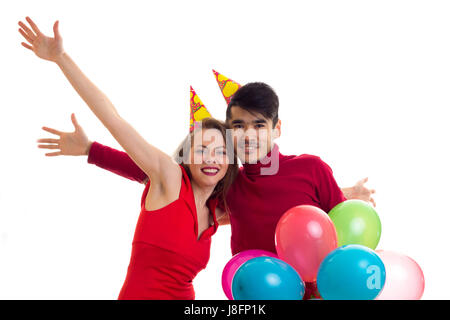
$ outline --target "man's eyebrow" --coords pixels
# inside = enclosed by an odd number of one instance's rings
[[[253,120],[250,122],[257,124],[261,123],[265,123],[268,121],[264,119],[255,119],[257,120]],[[236,124],[245,123],[243,122],[245,121],[237,119],[239,120],[234,120],[230,123],[234,124]]]
[[[263,119],[259,119],[251,121],[256,124],[263,123],[265,124],[267,121]]]

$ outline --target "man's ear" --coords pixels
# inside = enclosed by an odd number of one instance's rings
[[[281,135],[281,120],[278,120],[276,125],[275,126],[273,130],[274,130],[274,138],[279,138]]]

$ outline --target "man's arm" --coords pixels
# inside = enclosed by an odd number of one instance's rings
[[[363,185],[368,181],[368,180],[367,176],[366,178],[360,180],[352,187],[345,188],[341,188],[341,190],[346,198],[349,199],[357,199],[372,203],[375,208],[376,204],[376,203],[372,196],[375,192],[375,189],[370,189]]]
[[[65,132],[47,127],[42,127],[43,130],[58,136],[58,139],[52,138],[37,139],[39,143],[38,147],[44,149],[52,149],[54,152],[44,154],[49,157],[62,156],[88,156],[88,163],[94,164],[99,167],[117,174],[131,180],[146,184],[148,180],[147,176],[133,161],[126,152],[120,151],[103,145],[97,142],[91,142],[88,138],[84,130],[78,122],[74,113],[72,113],[71,118],[74,128],[74,132]]]
[[[330,166],[326,163],[319,157],[314,157],[313,169],[315,180],[317,193],[321,209],[328,213],[333,207],[347,199],[338,185],[333,175],[333,172]]]
[[[88,157],[87,162],[126,178],[141,183],[146,184],[148,181],[148,177],[145,173],[129,156],[126,152],[117,150],[94,141],[88,149],[87,153]]]

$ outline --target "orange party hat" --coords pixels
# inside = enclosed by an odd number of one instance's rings
[[[190,131],[193,131],[194,129],[201,120],[208,117],[211,117],[211,115],[206,108],[194,90],[191,85],[190,90]]]
[[[212,70],[214,74],[221,91],[226,101],[227,105],[229,104],[231,99],[234,94],[241,86],[240,84],[228,78],[214,70]]]

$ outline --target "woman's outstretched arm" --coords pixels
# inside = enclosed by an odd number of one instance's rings
[[[34,22],[28,17],[26,18],[32,29],[31,31],[24,23],[18,22],[22,29],[18,30],[30,44],[22,43],[24,47],[31,50],[39,57],[56,63],[74,88],[96,116],[110,132],[118,142],[140,168],[145,172],[152,182],[152,187],[161,186],[165,194],[168,188],[176,190],[171,190],[170,194],[177,193],[178,185],[174,188],[173,182],[177,181],[181,184],[181,171],[179,167],[171,157],[150,144],[126,121],[120,116],[114,106],[104,93],[92,83],[63,49],[62,42],[62,38],[59,32],[59,23],[57,20],[53,26],[54,38],[50,38],[42,34]]]

